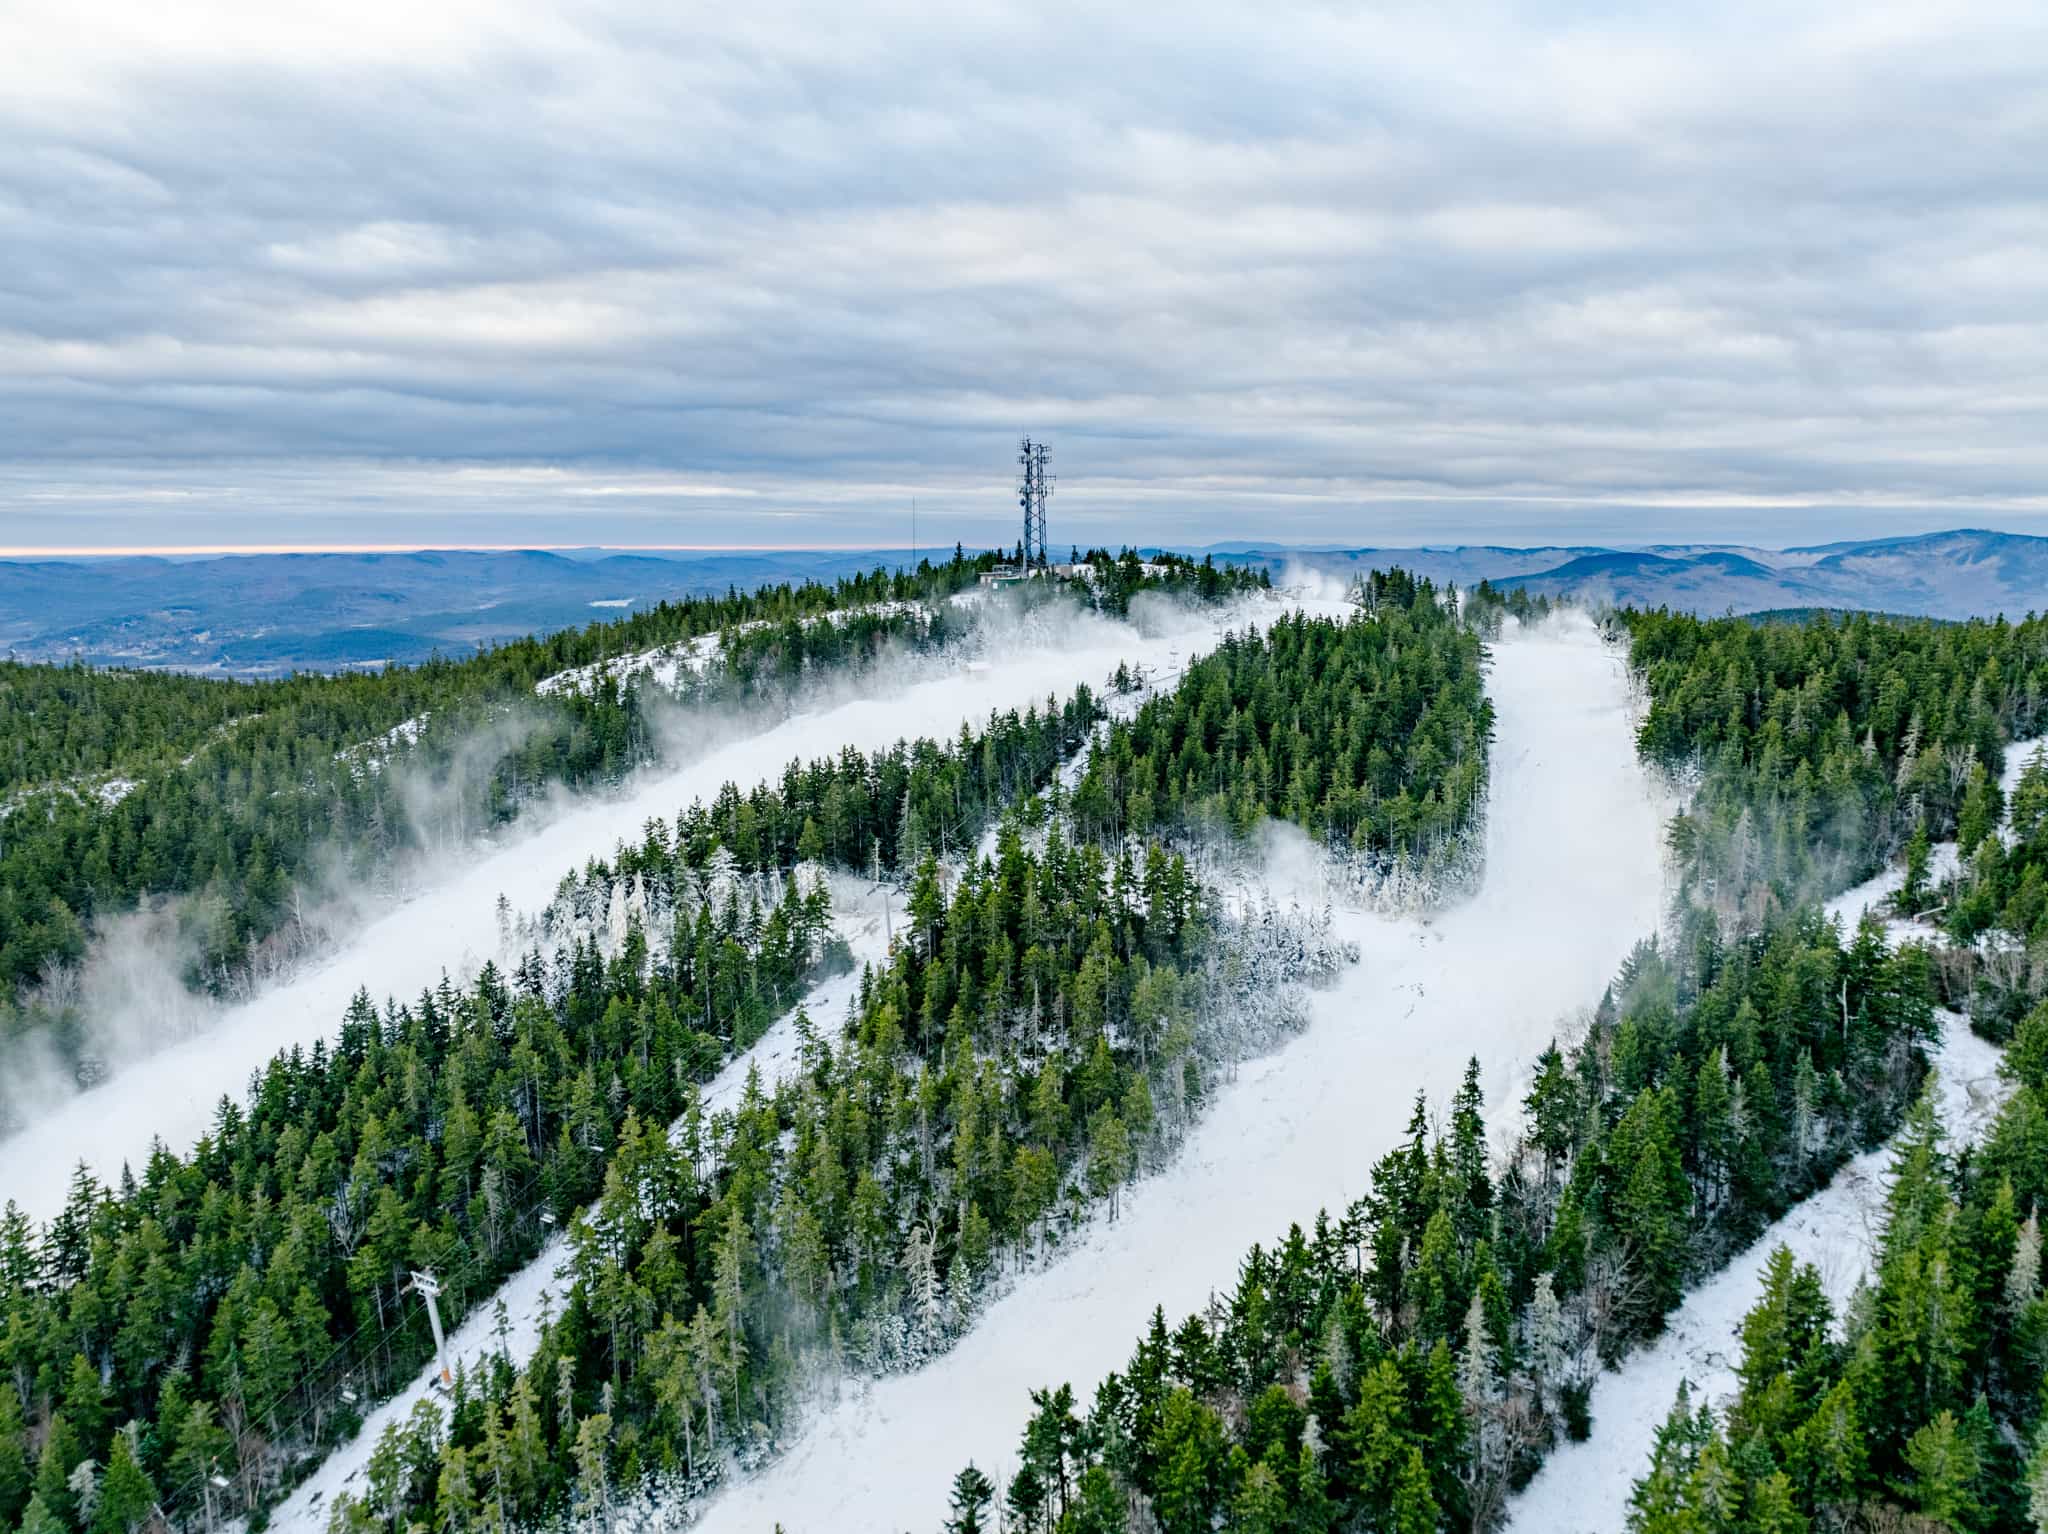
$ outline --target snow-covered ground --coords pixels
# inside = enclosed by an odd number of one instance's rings
[[[837,1027],[857,995],[862,965],[879,962],[886,955],[889,917],[883,892],[855,879],[833,876],[834,929],[847,943],[855,960],[850,972],[823,981],[749,1049],[729,1062],[700,1092],[706,1114],[729,1109],[739,1100],[750,1074],[758,1070],[766,1092],[795,1064],[797,1012],[805,1012],[821,1032]],[[570,1282],[559,1270],[567,1254],[566,1239],[559,1232],[528,1265],[508,1279],[493,1298],[478,1305],[448,1339],[449,1368],[473,1375],[498,1353],[522,1368],[538,1348],[544,1314],[557,1314]],[[361,1475],[385,1430],[408,1419],[418,1402],[434,1397],[439,1365],[430,1362],[406,1388],[369,1412],[354,1439],[334,1450],[272,1515],[273,1528],[315,1534],[324,1529],[337,1493],[362,1494]]]
[[[222,1094],[240,1096],[251,1076],[278,1050],[334,1036],[346,1005],[358,988],[410,998],[448,974],[470,973],[498,949],[496,901],[502,891],[517,909],[544,905],[563,873],[639,831],[651,816],[670,817],[730,780],[748,784],[775,777],[791,758],[884,748],[903,737],[947,737],[991,712],[1066,697],[1078,682],[1099,688],[1121,660],[1155,666],[1213,645],[1225,629],[1269,619],[1281,606],[1269,598],[1231,609],[1188,610],[1149,605],[1142,627],[1067,610],[1041,612],[1005,631],[972,667],[960,656],[938,674],[922,669],[916,682],[869,674],[845,694],[710,749],[685,765],[645,772],[616,794],[572,801],[552,815],[538,815],[480,855],[452,860],[425,889],[361,927],[339,951],[244,1004],[222,1009],[210,1027],[87,1092],[70,1097],[0,1144],[0,1199],[14,1199],[32,1219],[47,1220],[61,1209],[73,1168],[82,1160],[105,1182],[117,1177],[124,1162],[140,1167],[154,1138],[183,1152],[211,1127]]]
[[[1788,1246],[1798,1262],[1815,1264],[1838,1311],[1868,1269],[1875,1238],[1881,1227],[1892,1149],[1885,1147],[1854,1159],[1823,1190],[1789,1212],[1748,1249],[1686,1299],[1655,1344],[1630,1355],[1619,1370],[1599,1376],[1592,1395],[1593,1433],[1586,1442],[1556,1448],[1536,1478],[1510,1505],[1508,1529],[1534,1534],[1616,1534],[1624,1528],[1634,1481],[1647,1471],[1656,1432],[1671,1410],[1680,1380],[1689,1381],[1695,1402],[1721,1405],[1736,1393],[1742,1319],[1760,1296],[1767,1261],[1779,1245]],[[1960,1016],[1943,1013],[1941,1038],[1935,1053],[1941,1116],[1954,1145],[1974,1141],[1987,1130],[2005,1096],[1997,1049],[1972,1034]]]
[[[638,674],[655,686],[671,692],[679,688],[685,675],[702,675],[721,652],[724,634],[710,633],[644,651],[568,669],[545,678],[535,685],[536,694],[547,695],[569,692],[587,693],[607,674],[622,680]],[[918,604],[906,601],[878,603],[816,615],[804,620],[806,626],[825,621],[841,621],[858,615],[889,616],[913,610]],[[734,625],[729,632],[735,636],[769,626],[763,619]]]
[[[373,774],[379,772],[393,753],[417,743],[432,714],[423,713],[404,720],[379,736],[336,753],[336,760],[355,758],[359,768],[356,774],[359,778],[364,771]]]
[[[535,686],[536,693],[545,696],[571,692],[588,694],[606,673],[623,680],[638,673],[663,690],[675,691],[686,674],[702,674],[719,654],[722,642],[719,634],[709,634],[602,662],[567,669],[542,679]]]
[[[1877,875],[1827,902],[1826,911],[1850,928],[1868,911],[1882,918],[1889,938],[1894,942],[1917,931],[1923,936],[1932,936],[1932,930],[1889,914],[1891,900],[1904,883],[1904,865],[1896,861]],[[2048,747],[2048,737],[2035,737],[2008,745],[2000,787],[2007,803],[2031,758]],[[1957,845],[1952,841],[1935,844],[1930,850],[1928,879],[1937,885],[1957,873],[1960,863]],[[2005,827],[2000,827],[2001,836],[2010,835]]]
[[[936,1529],[944,1515],[949,1478],[967,1461],[1008,1474],[1033,1387],[1071,1380],[1085,1400],[1106,1371],[1123,1366],[1155,1303],[1176,1319],[1231,1282],[1243,1251],[1366,1191],[1371,1162],[1399,1137],[1418,1087],[1440,1104],[1456,1087],[1467,1056],[1479,1056],[1495,1103],[1511,1096],[1562,1017],[1591,1005],[1634,940],[1658,928],[1663,890],[1660,828],[1667,808],[1637,771],[1622,663],[1582,619],[1568,618],[1495,647],[1491,690],[1498,713],[1485,882],[1473,900],[1430,921],[1339,912],[1339,933],[1360,943],[1364,958],[1333,988],[1314,997],[1308,1031],[1223,1085],[1170,1168],[1128,1192],[1120,1220],[1096,1222],[1061,1259],[1018,1278],[949,1354],[915,1373],[842,1389],[777,1462],[708,1505],[704,1529],[763,1534],[779,1522],[791,1534]]]
[[[2048,760],[2048,735],[2012,743],[2007,747],[2004,770],[2001,775],[2001,788],[2005,803],[2009,809],[2011,797],[2021,777],[2037,756]],[[2000,829],[2001,838],[2009,845],[2013,842],[2009,813]]]
[[[0,803],[0,820],[4,820],[23,804],[42,795],[61,792],[79,800],[89,793],[105,807],[112,808],[142,785],[140,780],[119,775],[102,779],[84,779],[56,785],[30,785],[19,790],[16,794]]]
[[[1719,1404],[1734,1393],[1741,1321],[1759,1297],[1766,1262],[1780,1244],[1790,1247],[1799,1262],[1816,1264],[1837,1310],[1867,1269],[1881,1220],[1890,1147],[1851,1160],[1824,1189],[1786,1214],[1729,1265],[1688,1296],[1653,1346],[1630,1355],[1619,1370],[1599,1377],[1593,1393],[1594,1430],[1586,1443],[1562,1445],[1509,1509],[1509,1529],[1535,1534],[1610,1534],[1623,1528],[1634,1482],[1647,1469],[1656,1431],[1668,1415],[1681,1378],[1692,1384],[1695,1402]],[[1985,1134],[2008,1090],[1997,1074],[1999,1051],[1970,1032],[1962,1017],[1944,1012],[1940,1040],[1933,1053],[1943,1122],[1956,1143],[1969,1143]],[[1897,864],[1828,902],[1825,910],[1848,930],[1868,911],[1881,916],[1890,942],[1935,936],[1925,925],[1886,914],[1890,899],[1903,883],[1903,867]],[[2036,739],[2009,746],[2002,787],[2007,797],[2042,741]],[[1930,877],[1943,878],[1958,865],[1953,842],[1932,848]]]
[[[95,791],[102,804],[110,808],[118,804],[141,784],[139,780],[117,776],[99,784]]]

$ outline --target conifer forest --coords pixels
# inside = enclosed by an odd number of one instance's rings
[[[1600,1442],[1602,1379],[1639,1361],[1698,1291],[1873,1152],[1891,1167],[1849,1297],[1779,1245],[1729,1347],[1739,1386],[1715,1396],[1678,1379],[1625,1515],[1641,1534],[2048,1530],[2048,1322],[2040,1218],[2048,1196],[2048,752],[2048,619],[1951,622],[1827,611],[1707,618],[1374,569],[1331,591],[1240,563],[1097,551],[1025,581],[958,549],[949,561],[680,603],[415,667],[250,683],[69,665],[0,664],[0,1046],[62,1063],[80,1103],[152,1060],[103,1057],[83,976],[143,914],[171,933],[190,1005],[261,1009],[313,967],[344,966],[354,999],[254,1072],[195,1084],[215,1106],[203,1132],[108,1166],[81,1159],[59,1208],[0,1195],[0,1532],[124,1534],[303,1528],[353,1534],[737,1528],[736,1497],[851,1477],[836,1423],[890,1392],[942,1391],[978,1447],[958,1464],[913,1441],[857,1478],[931,1534],[1430,1534],[1515,1527],[1517,1499],[1562,1446]],[[1566,699],[1507,692],[1507,657],[1565,658],[1611,717],[1660,840],[1619,849],[1612,806],[1559,806],[1548,865],[1648,869],[1643,928],[1598,935],[1615,962],[1565,1012],[1489,1018],[1454,1052],[1422,978],[1374,991],[1376,966],[1487,963],[1474,912],[1533,910],[1547,895],[1496,817],[1575,765],[1516,731]],[[1252,1099],[1285,1124],[1280,1061],[1333,1029],[1384,1050],[1352,1158],[1327,1204],[1274,1177],[1255,1189],[1265,1236],[1222,1253],[1190,1230],[1174,1304],[1089,1287],[1146,1201],[1230,1194],[1230,1157],[1204,1129]],[[489,952],[450,942],[438,983],[393,995],[325,892],[345,881],[398,906],[455,860],[513,859],[563,805],[601,806],[726,739],[794,721],[802,747],[587,843],[531,908],[498,898]],[[1020,1314],[1096,1337],[1083,1375],[961,1392],[953,1361]],[[2003,1054],[1981,1139],[1943,1123],[1937,1089],[1948,1022]],[[876,702],[899,711],[894,740],[833,731]]]

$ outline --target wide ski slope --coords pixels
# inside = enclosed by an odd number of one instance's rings
[[[734,1057],[701,1091],[699,1100],[706,1115],[733,1109],[753,1075],[766,1093],[796,1064],[800,1042],[795,1017],[804,1012],[822,1032],[840,1027],[857,997],[862,968],[887,958],[889,922],[883,891],[842,876],[834,879],[834,929],[847,943],[855,964],[847,973],[822,981],[745,1052]],[[526,1266],[508,1278],[492,1298],[477,1305],[448,1338],[447,1357],[449,1369],[475,1377],[501,1355],[515,1368],[524,1368],[540,1346],[545,1316],[559,1313],[572,1281],[562,1270],[570,1248],[559,1232]],[[365,1468],[386,1429],[406,1422],[421,1401],[432,1400],[447,1407],[438,1385],[439,1360],[427,1363],[408,1385],[368,1412],[354,1439],[337,1446],[272,1515],[272,1528],[309,1534],[325,1530],[337,1494],[365,1495]]]
[[[939,1528],[951,1475],[970,1459],[992,1474],[1011,1471],[1031,1388],[1071,1380],[1084,1402],[1105,1372],[1124,1363],[1156,1303],[1175,1321],[1230,1284],[1243,1251],[1366,1191],[1370,1166],[1401,1134],[1418,1087],[1440,1106],[1477,1054],[1498,1118],[1514,1109],[1531,1063],[1563,1018],[1591,1005],[1634,940],[1657,930],[1662,904],[1661,823],[1667,807],[1637,769],[1623,660],[1580,618],[1496,645],[1490,687],[1498,714],[1483,886],[1475,898],[1431,921],[1339,913],[1364,956],[1339,985],[1315,998],[1309,1030],[1223,1086],[1171,1168],[1129,1192],[1119,1221],[1100,1221],[1063,1257],[1017,1280],[949,1355],[912,1374],[842,1388],[779,1460],[710,1503],[701,1527],[719,1534],[842,1534]]]
[[[1212,646],[1225,629],[1269,620],[1284,608],[1267,598],[1235,608],[1189,611],[1152,603],[1140,626],[1058,609],[987,631],[983,646],[914,673],[918,680],[874,676],[849,691],[757,728],[729,724],[727,738],[678,767],[644,772],[619,793],[576,801],[476,856],[453,860],[418,893],[362,927],[339,951],[243,1005],[223,1009],[205,1030],[68,1100],[0,1144],[0,1200],[14,1200],[34,1220],[46,1221],[60,1211],[75,1167],[82,1161],[105,1183],[117,1179],[124,1162],[140,1170],[154,1138],[183,1153],[211,1127],[221,1096],[241,1097],[252,1075],[279,1050],[337,1036],[343,1011],[357,990],[409,999],[450,973],[459,979],[497,954],[497,898],[502,891],[518,910],[544,905],[561,877],[657,817],[670,817],[731,780],[746,786],[776,778],[791,758],[834,755],[847,746],[869,751],[924,734],[944,739],[998,711],[1066,697],[1079,682],[1100,690],[1120,661],[1168,672]],[[1341,603],[1309,603],[1314,611],[1341,611]]]

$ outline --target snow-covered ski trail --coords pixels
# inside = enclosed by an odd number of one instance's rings
[[[1815,1264],[1838,1313],[1860,1278],[1867,1277],[1871,1252],[1881,1228],[1892,1147],[1888,1145],[1851,1160],[1822,1190],[1791,1210],[1726,1267],[1689,1294],[1654,1344],[1629,1355],[1620,1369],[1597,1377],[1592,1397],[1593,1432],[1586,1442],[1560,1445],[1508,1510],[1508,1534],[1617,1534],[1624,1529],[1634,1482],[1648,1470],[1656,1433],[1669,1414],[1681,1379],[1690,1383],[1695,1403],[1722,1405],[1736,1392],[1742,1320],[1761,1295],[1766,1264],[1778,1245],[1789,1246],[1797,1262]],[[1939,1077],[1939,1110],[1953,1146],[1976,1141],[1987,1130],[2006,1092],[1998,1074],[1999,1050],[1971,1033],[1962,1017],[1943,1013],[1940,1043],[1932,1052]]]
[[[1591,1005],[1634,940],[1657,929],[1662,907],[1661,823],[1666,806],[1637,769],[1623,663],[1583,619],[1569,617],[1495,647],[1490,688],[1497,712],[1485,882],[1475,898],[1430,922],[1338,913],[1342,933],[1361,942],[1363,961],[1313,1003],[1309,1030],[1224,1085],[1168,1170],[1130,1190],[1117,1223],[1097,1222],[1063,1258],[1017,1279],[949,1354],[915,1373],[845,1388],[837,1402],[823,1403],[781,1459],[710,1502],[701,1527],[719,1534],[831,1534],[937,1528],[952,1474],[970,1459],[991,1473],[1011,1470],[1031,1388],[1071,1380],[1084,1400],[1107,1370],[1122,1366],[1157,1303],[1175,1320],[1233,1281],[1244,1250],[1365,1192],[1371,1162],[1399,1137],[1418,1087],[1440,1104],[1476,1053],[1496,1101],[1513,1092],[1563,1016]]]
[[[1686,1298],[1653,1345],[1626,1357],[1620,1369],[1597,1377],[1592,1398],[1593,1433],[1584,1443],[1561,1445],[1508,1509],[1508,1534],[1606,1534],[1623,1529],[1634,1481],[1647,1471],[1656,1432],[1668,1415],[1681,1378],[1691,1383],[1695,1401],[1718,1405],[1734,1393],[1742,1320],[1761,1294],[1766,1261],[1780,1244],[1818,1269],[1837,1311],[1864,1275],[1881,1225],[1891,1145],[1853,1159],[1821,1190],[1791,1210],[1740,1255]],[[1937,1073],[1939,1114],[1954,1144],[1974,1143],[1986,1133],[2010,1089],[1998,1076],[1999,1050],[1971,1033],[1962,1017],[1945,1012],[1931,1061]],[[1937,936],[1927,925],[1887,914],[1889,900],[1903,884],[1903,866],[1896,863],[1826,903],[1825,912],[1848,933],[1867,912],[1882,919],[1889,942]],[[2025,767],[2048,738],[2034,738],[2009,745],[2000,788],[2008,801]],[[1946,841],[1932,848],[1931,875],[1946,878],[1959,864],[1956,844]]]
[[[854,959],[852,970],[821,982],[747,1050],[730,1060],[699,1092],[705,1115],[733,1108],[756,1070],[767,1093],[794,1066],[798,1012],[805,1013],[822,1032],[838,1026],[857,996],[862,967],[886,957],[888,920],[880,892],[868,892],[856,880],[836,879],[834,889],[834,931],[846,941]],[[526,1266],[507,1279],[493,1296],[477,1305],[448,1339],[449,1368],[474,1376],[500,1353],[516,1368],[524,1367],[538,1349],[545,1316],[558,1313],[570,1282],[559,1270],[568,1253],[565,1236],[558,1232]],[[351,1441],[337,1446],[273,1514],[270,1523],[279,1530],[316,1534],[325,1529],[335,1496],[344,1491],[362,1495],[361,1475],[386,1428],[405,1422],[421,1400],[437,1399],[438,1362],[429,1362],[406,1387],[368,1413]]]
[[[849,971],[821,982],[745,1051],[731,1059],[699,1092],[705,1115],[732,1109],[757,1071],[762,1091],[771,1093],[797,1063],[799,1013],[823,1033],[836,1029],[849,1014],[859,991],[863,967],[886,959],[891,928],[890,892],[859,879],[832,873],[833,931],[846,941],[853,962]],[[569,1283],[559,1270],[566,1254],[564,1237],[557,1235],[523,1268],[506,1280],[494,1296],[475,1307],[448,1340],[449,1367],[473,1375],[497,1354],[522,1369],[538,1349],[545,1316],[557,1310]],[[406,1421],[421,1400],[437,1399],[438,1362],[429,1362],[405,1388],[372,1410],[350,1442],[337,1446],[272,1515],[273,1527],[313,1534],[325,1529],[337,1493],[362,1493],[361,1475],[385,1430]],[[1142,691],[1103,699],[1113,717],[1130,717],[1148,697],[1177,685],[1191,659],[1176,647],[1162,663],[1151,664]],[[1060,772],[1071,788],[1090,749],[1083,747]],[[994,850],[996,827],[985,831],[981,853]]]
[[[1229,608],[1194,611],[1152,606],[1145,629],[1076,612],[1017,627],[1003,647],[934,678],[824,703],[710,750],[684,766],[645,772],[618,794],[572,803],[553,817],[450,869],[443,879],[361,928],[339,951],[246,1003],[224,1010],[210,1027],[57,1106],[0,1145],[0,1199],[13,1199],[33,1220],[46,1221],[62,1209],[74,1167],[83,1161],[103,1183],[117,1179],[124,1163],[140,1169],[155,1138],[183,1153],[211,1128],[221,1096],[240,1098],[251,1076],[279,1050],[335,1036],[349,999],[364,986],[374,998],[416,996],[443,976],[471,973],[498,950],[496,899],[502,891],[521,910],[544,905],[562,875],[638,832],[649,817],[672,817],[696,798],[709,799],[728,779],[745,785],[773,778],[791,758],[832,754],[847,746],[870,751],[925,734],[944,739],[998,711],[1066,698],[1078,682],[1099,689],[1121,661],[1156,668],[1211,647],[1226,629],[1270,621],[1283,607],[1268,598]]]

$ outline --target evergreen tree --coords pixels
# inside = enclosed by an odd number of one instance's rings
[[[70,1534],[64,1519],[50,1507],[39,1493],[34,1493],[26,1505],[19,1527],[20,1534]]]
[[[995,1487],[971,1462],[957,1474],[953,1483],[950,1504],[950,1515],[945,1525],[948,1534],[983,1534],[986,1526],[984,1518],[993,1499]]]
[[[1904,1456],[1911,1475],[1894,1488],[1925,1518],[1936,1524],[1965,1529],[1974,1527],[1980,1515],[1973,1490],[1980,1470],[1978,1452],[1951,1412],[1944,1410],[1919,1427],[1908,1441]]]
[[[12,1387],[0,1387],[0,1528],[12,1527],[22,1515],[30,1496],[33,1479],[28,1459],[26,1433],[17,1397]]]
[[[149,1478],[135,1462],[127,1433],[117,1432],[112,1437],[107,1473],[100,1483],[97,1506],[90,1525],[92,1534],[135,1534],[151,1518],[157,1499],[157,1493]]]

